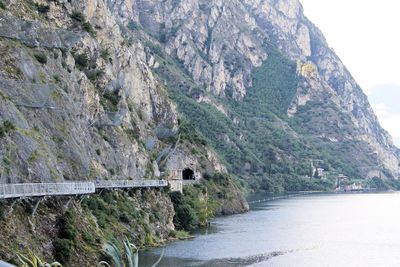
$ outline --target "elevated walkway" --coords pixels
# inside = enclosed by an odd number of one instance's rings
[[[108,181],[84,182],[47,183],[31,183],[9,184],[0,184],[0,199],[34,197],[76,195],[94,194],[97,189],[110,189],[137,188],[155,188],[168,186],[168,182],[164,180],[110,180]]]

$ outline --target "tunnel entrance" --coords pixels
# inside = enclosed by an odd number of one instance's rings
[[[194,171],[191,169],[187,168],[182,171],[182,176],[183,180],[195,180],[195,178]]]

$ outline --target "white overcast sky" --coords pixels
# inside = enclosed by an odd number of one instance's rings
[[[329,44],[338,55],[368,96],[371,103],[382,125],[393,137],[396,145],[400,148],[400,34],[399,30],[400,24],[400,0],[300,0],[303,5],[306,16],[322,30]]]

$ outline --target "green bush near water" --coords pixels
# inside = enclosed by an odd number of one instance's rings
[[[196,212],[188,202],[188,198],[185,199],[181,192],[172,192],[170,196],[172,201],[174,205],[175,212],[174,219],[174,224],[177,230],[187,230],[189,231],[194,229],[198,227],[198,218]]]
[[[205,175],[205,181],[199,184],[185,187],[183,194],[179,192],[171,192],[170,195],[171,200],[174,205],[175,214],[174,219],[174,224],[177,230],[191,231],[200,227],[207,227],[210,220],[214,217],[217,210],[223,201],[232,199],[232,189],[237,190],[233,178],[225,174],[217,173],[213,175]]]

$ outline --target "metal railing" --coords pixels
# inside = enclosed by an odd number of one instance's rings
[[[90,194],[95,192],[95,186],[93,182],[68,182],[64,183],[33,183],[11,184],[0,184],[0,198],[10,198],[27,197],[44,196],[67,195],[86,194]]]
[[[0,199],[27,197],[53,196],[70,195],[82,195],[95,193],[96,189],[134,188],[155,187],[164,187],[168,186],[168,182],[165,180],[111,180],[109,181],[83,182],[48,183],[32,183],[10,184],[0,184]]]
[[[147,187],[164,187],[168,186],[168,182],[165,180],[103,180],[101,181],[96,181],[96,185],[95,183],[96,188],[102,189],[111,188],[126,188]]]
[[[192,185],[200,183],[200,180],[182,180],[182,184],[185,186],[186,185]]]

